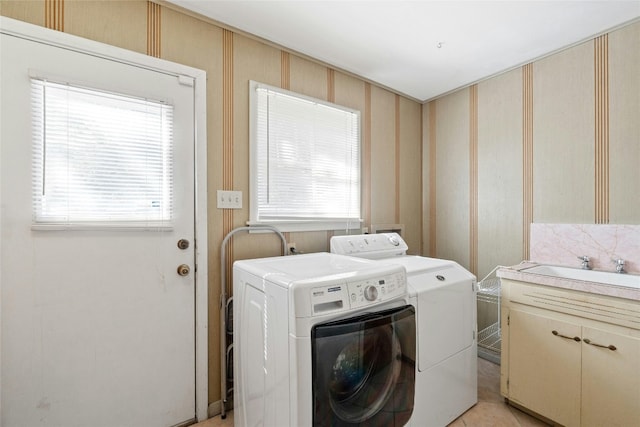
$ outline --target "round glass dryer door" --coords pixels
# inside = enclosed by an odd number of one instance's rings
[[[416,341],[415,324],[415,309],[411,305],[326,323],[314,325],[312,332],[313,426],[402,426],[410,419],[414,406]]]

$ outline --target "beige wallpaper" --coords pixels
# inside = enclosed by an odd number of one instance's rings
[[[585,223],[594,222],[594,92],[593,43],[585,43],[547,58],[533,64],[533,93],[534,107],[533,116],[534,176],[534,222],[560,223],[564,222]]]
[[[437,161],[436,148],[437,148],[436,121],[436,115],[437,111],[436,102],[433,102],[422,105],[422,136],[423,140],[422,159],[422,188],[423,192],[422,203],[423,216],[422,219],[422,225],[423,255],[428,256],[435,257],[437,252],[437,247],[436,230],[438,225],[436,212],[437,184],[438,180],[436,175],[437,171],[436,165]]]
[[[363,158],[363,208],[364,226],[381,223],[403,223],[411,253],[422,253],[421,164],[421,105],[363,80],[253,38],[234,32],[168,4],[135,0],[121,1],[88,1],[64,0],[22,1],[0,0],[0,11],[2,15],[206,70],[207,74],[208,187],[210,196],[208,205],[209,249],[209,402],[220,401],[219,301],[220,297],[220,245],[225,235],[234,228],[245,224],[249,216],[248,205],[249,185],[248,80],[255,80],[358,109],[362,112]],[[238,234],[228,246],[228,272],[234,259],[280,255],[280,242],[272,235],[256,235]],[[331,232],[286,233],[289,241],[295,242],[298,250],[304,252],[327,251]],[[242,210],[222,210],[215,207],[215,192],[219,189],[242,190],[245,196]]]
[[[407,231],[404,237],[409,248],[409,252],[413,254],[423,254],[422,226],[422,200],[421,196],[423,187],[422,178],[422,147],[412,142],[416,140],[420,141],[422,136],[421,129],[421,106],[402,97],[398,97],[399,103],[398,113],[400,118],[398,141],[399,148],[397,169],[402,170],[397,182],[397,195],[399,199],[396,209],[398,214],[394,222],[404,224]]]
[[[45,26],[48,28],[53,28],[53,27],[45,25],[46,12],[49,6],[45,5],[45,0],[23,1],[12,1],[0,0],[0,15],[9,17],[41,26]]]
[[[473,108],[472,86],[423,105],[423,187],[425,215],[430,217],[425,224],[425,253],[445,258],[453,258],[482,278],[497,265],[510,265],[528,257],[530,222],[640,224],[640,193],[634,187],[640,178],[640,21],[620,29],[479,83],[477,87],[477,110]],[[477,196],[477,233],[472,232],[475,224],[473,202]],[[477,119],[477,147],[474,148],[474,123]]]
[[[518,69],[478,84],[478,220],[478,272],[484,275],[500,264],[514,264],[521,261],[523,208],[522,145],[522,71]]]
[[[396,175],[395,171],[396,157],[395,134],[395,95],[383,89],[372,87],[371,106],[371,205],[377,208],[371,210],[371,222],[375,224],[386,224],[395,223],[396,183]]]
[[[435,220],[437,225],[431,238],[435,238],[437,250],[432,256],[455,260],[468,269],[470,265],[470,211],[469,207],[470,195],[470,152],[469,148],[470,104],[469,88],[467,88],[433,102],[435,106],[435,175],[436,179],[435,188]]]
[[[610,198],[609,215],[610,223],[625,224],[640,224],[640,191],[638,187],[640,180],[640,22],[614,32],[610,34],[608,39],[609,85],[609,153],[610,169],[609,194]]]
[[[144,1],[112,2],[90,1],[64,1],[64,31],[76,35],[142,53],[153,53],[147,51],[147,22],[148,4]],[[145,25],[139,25],[141,21]]]

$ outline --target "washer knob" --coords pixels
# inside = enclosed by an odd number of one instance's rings
[[[395,236],[389,236],[389,242],[394,246],[399,246],[400,244],[400,243],[399,239]]]
[[[364,296],[366,300],[370,301],[374,301],[377,299],[378,295],[378,291],[376,287],[372,285],[365,287],[364,294]]]

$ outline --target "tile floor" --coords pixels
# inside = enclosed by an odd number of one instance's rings
[[[478,357],[478,403],[452,422],[448,427],[535,427],[548,425],[515,408],[505,404],[503,399],[500,395],[499,388],[500,366]],[[196,427],[228,427],[233,426],[233,412],[228,412],[227,417],[224,421],[218,416],[194,425]]]

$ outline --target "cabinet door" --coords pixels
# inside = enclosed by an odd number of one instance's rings
[[[582,418],[584,426],[640,426],[640,339],[591,328],[583,327],[582,363],[583,374],[582,387]]]
[[[522,311],[511,309],[509,327],[509,399],[537,413],[566,426],[580,426],[581,359],[581,326]]]

